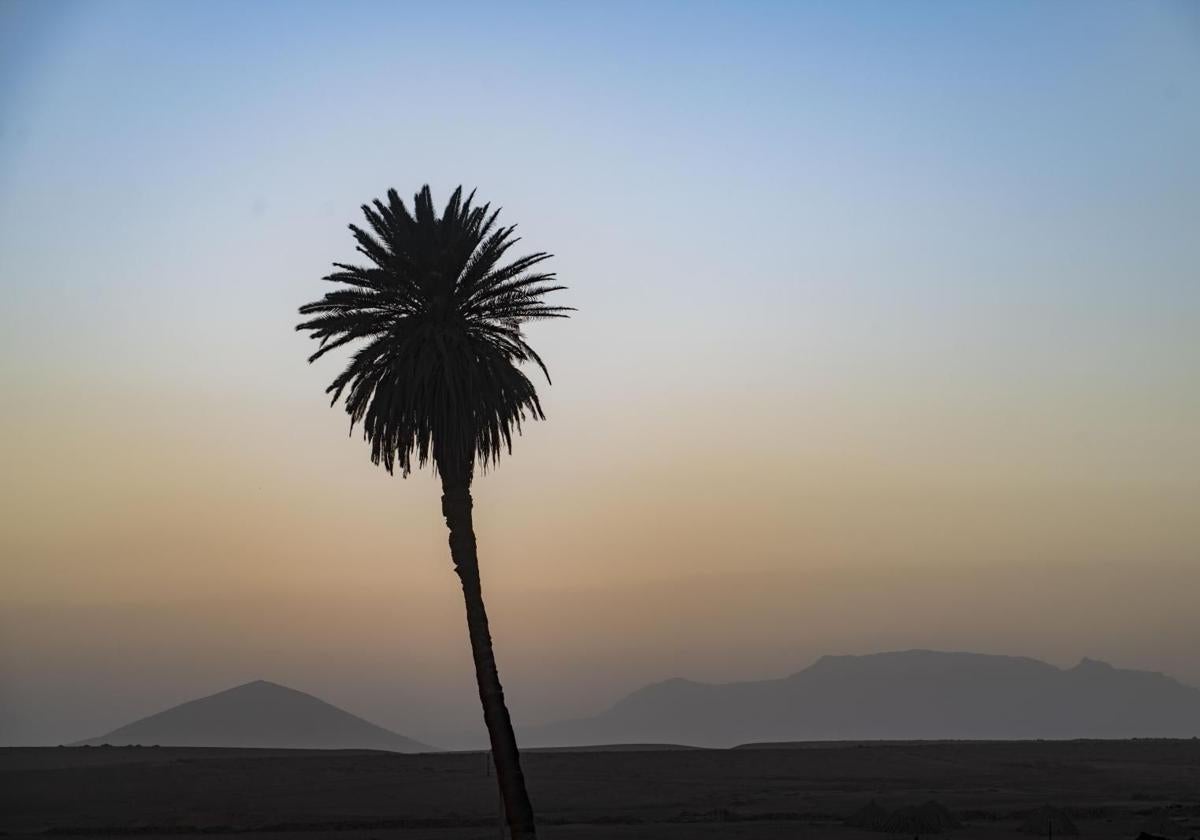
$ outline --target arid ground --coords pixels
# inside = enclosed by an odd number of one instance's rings
[[[551,751],[526,753],[523,761],[546,838],[671,838],[839,838],[855,840],[884,836],[842,826],[841,819],[873,799],[888,807],[939,800],[965,823],[952,834],[963,839],[1017,836],[1023,812],[1050,802],[1073,816],[1082,837],[1132,838],[1145,828],[1171,829],[1176,837],[1200,836],[1200,740],[1178,741],[996,742],[829,744],[727,750]],[[145,747],[0,749],[0,830],[10,835],[35,834],[148,837],[206,833],[235,833],[278,838],[414,838],[438,840],[497,837],[497,793],[485,756],[479,753],[398,754],[375,752],[249,750]]]

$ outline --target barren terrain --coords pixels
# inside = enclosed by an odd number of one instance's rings
[[[727,750],[551,751],[526,753],[524,764],[545,837],[633,840],[701,838],[835,838],[859,840],[883,836],[842,826],[841,819],[872,799],[888,807],[939,800],[965,823],[952,834],[965,840],[1017,835],[1023,812],[1049,802],[1072,815],[1083,837],[1133,838],[1147,826],[1171,830],[1175,837],[1200,836],[1200,741],[1129,741],[813,744]],[[497,837],[497,792],[483,753],[402,754],[379,752],[258,750],[156,747],[0,748],[0,830],[10,835],[40,834],[147,837],[207,833],[234,833],[293,840],[322,836],[351,840],[398,837],[443,840]]]

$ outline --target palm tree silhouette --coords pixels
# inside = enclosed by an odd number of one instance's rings
[[[518,366],[532,360],[550,380],[544,363],[526,341],[520,327],[527,321],[565,317],[572,307],[547,305],[545,295],[566,287],[554,285],[554,275],[533,270],[551,255],[541,252],[502,263],[515,242],[514,227],[499,227],[490,205],[473,206],[474,191],[464,200],[459,186],[438,218],[428,185],[415,194],[412,214],[394,190],[362,209],[371,231],[349,225],[368,266],[333,264],[337,270],[324,279],[343,286],[298,310],[309,319],[297,326],[321,343],[310,362],[343,345],[357,344],[348,364],[327,389],[335,405],[344,394],[352,429],[360,422],[374,463],[407,476],[414,467],[430,463],[442,482],[442,503],[454,568],[461,582],[478,688],[511,837],[535,837],[534,818],[519,760],[519,754],[497,669],[481,588],[470,490],[476,466],[494,466],[526,419],[545,419],[535,387]]]

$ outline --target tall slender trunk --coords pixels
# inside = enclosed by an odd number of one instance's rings
[[[472,504],[469,478],[465,481],[448,478],[443,474],[442,507],[448,529],[452,559],[463,590],[468,628],[480,699],[490,740],[492,754],[511,838],[532,838],[536,836],[533,812],[526,788],[517,745],[498,675],[487,616],[481,590],[476,541],[473,529]]]

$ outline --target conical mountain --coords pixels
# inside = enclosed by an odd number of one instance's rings
[[[406,752],[431,751],[431,747],[371,723],[308,694],[271,682],[259,680],[185,703],[131,723],[102,736],[84,741],[78,745],[134,745],[324,749],[373,749]]]

